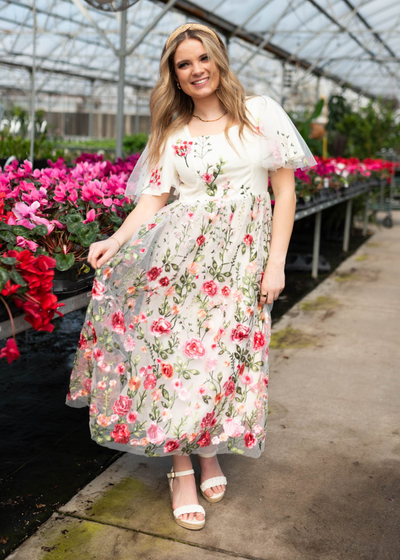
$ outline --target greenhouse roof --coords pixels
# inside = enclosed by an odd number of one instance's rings
[[[182,23],[193,21],[206,23],[218,31],[227,43],[232,67],[247,89],[255,90],[263,83],[268,90],[264,92],[279,97],[285,84],[284,68],[292,67],[289,87],[298,88],[316,81],[315,76],[326,77],[340,87],[344,86],[369,97],[399,97],[400,57],[400,2],[396,0],[247,0],[170,0],[160,1],[140,0],[127,10],[127,51],[125,83],[129,86],[149,89],[157,82],[159,60],[162,48],[169,34]],[[36,0],[36,91],[57,95],[91,96],[93,85],[106,91],[108,84],[118,84],[121,12],[105,12],[94,9],[83,0]],[[30,91],[29,76],[33,58],[34,0],[3,0],[0,6],[0,91]]]

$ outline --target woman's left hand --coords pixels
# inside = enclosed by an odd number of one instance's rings
[[[275,265],[272,263],[268,263],[262,278],[259,301],[261,305],[272,304],[275,299],[276,301],[283,290],[285,286],[285,280],[284,265]]]

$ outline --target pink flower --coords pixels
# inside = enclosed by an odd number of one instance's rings
[[[96,212],[93,208],[86,213],[86,219],[84,220],[83,221],[84,224],[95,221],[96,219]]]
[[[94,348],[93,351],[93,356],[95,359],[95,360],[99,362],[99,361],[103,360],[104,356],[104,354],[100,348]]]
[[[16,245],[23,248],[27,248],[33,252],[35,252],[38,246],[38,244],[31,240],[25,239],[25,238],[21,236],[17,236],[16,241],[17,239],[17,241]]]
[[[126,329],[124,315],[121,310],[119,310],[113,314],[111,318],[111,324],[112,330],[118,334],[124,334],[126,333]]]
[[[155,375],[151,373],[150,373],[146,375],[146,376],[143,383],[143,387],[147,390],[150,389],[154,389],[157,383],[157,379]]]
[[[241,380],[245,385],[250,385],[252,382],[253,384],[253,377],[251,373],[246,373],[242,375]]]
[[[186,356],[192,359],[195,359],[204,357],[206,350],[200,338],[192,338],[184,344],[183,350]]]
[[[166,435],[162,429],[163,428],[160,428],[156,422],[152,422],[149,429],[147,431],[147,438],[151,443],[156,444],[160,444],[164,442],[166,438]]]
[[[131,399],[126,396],[124,396],[120,395],[118,399],[115,402],[113,407],[113,411],[115,414],[122,415],[126,415],[129,411],[132,405],[132,399]]]
[[[213,180],[213,175],[209,173],[204,173],[201,177],[205,183],[211,183]]]
[[[211,280],[203,283],[202,288],[201,288],[203,292],[204,293],[210,296],[213,296],[217,294],[218,288],[216,284],[213,280]]]
[[[127,418],[126,419],[128,423],[132,423],[132,424],[136,422],[138,417],[138,415],[137,411],[132,411],[127,414]]]
[[[172,324],[164,318],[162,316],[160,319],[153,321],[153,322],[150,329],[151,332],[154,336],[159,337],[164,334],[169,334],[172,328]]]
[[[173,390],[178,391],[182,388],[182,380],[178,379],[174,379],[176,380],[172,380],[171,385]]]
[[[246,234],[243,241],[244,241],[245,244],[249,246],[253,243],[253,239],[252,235],[248,234]]]
[[[223,424],[224,431],[227,436],[235,438],[240,436],[244,431],[244,427],[237,422],[233,419],[231,418],[226,419]]]
[[[104,381],[100,381],[97,383],[97,387],[101,390],[105,390],[106,386],[106,383]]]
[[[130,434],[127,424],[119,424],[115,425],[114,429],[110,434],[116,443],[126,444],[129,442]]]
[[[136,343],[134,339],[131,335],[128,335],[125,340],[123,344],[126,351],[131,351],[135,349],[136,345]]]
[[[263,348],[266,343],[266,341],[265,337],[261,331],[256,331],[254,335],[254,337],[253,350],[256,351]]]
[[[234,329],[232,329],[231,336],[231,340],[235,342],[239,342],[243,340],[249,336],[249,331],[250,331],[249,327],[238,323]]]
[[[102,301],[103,299],[103,295],[105,291],[105,287],[106,286],[101,283],[95,278],[93,284],[92,293],[92,297],[97,300]]]

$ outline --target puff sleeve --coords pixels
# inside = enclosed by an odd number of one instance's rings
[[[150,168],[147,161],[148,153],[148,143],[146,146],[135,166],[127,182],[125,196],[131,199],[136,205],[142,194],[146,194],[159,196],[164,193],[171,193],[169,200],[173,200],[179,197],[179,177],[174,162],[174,152],[171,144],[169,140],[165,143],[165,147],[158,162],[154,167]]]
[[[306,143],[283,108],[274,100],[268,96],[262,96],[256,97],[253,101],[257,100],[255,106],[251,111],[255,118],[256,124],[263,136],[261,140],[261,150],[262,166],[270,171],[275,172],[282,167],[296,169],[307,169],[317,164],[311,152]]]

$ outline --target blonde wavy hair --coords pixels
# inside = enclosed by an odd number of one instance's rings
[[[210,61],[214,61],[220,72],[220,82],[216,94],[228,114],[228,121],[224,132],[228,142],[237,153],[229,137],[228,130],[237,122],[239,126],[239,136],[242,140],[243,132],[245,127],[255,134],[259,134],[246,114],[246,97],[244,87],[230,68],[228,54],[222,39],[216,34],[218,42],[210,32],[197,29],[188,29],[179,34],[163,47],[159,68],[160,77],[153,89],[150,98],[151,130],[148,146],[148,163],[150,168],[157,164],[164,149],[166,140],[174,130],[178,130],[189,122],[194,108],[193,99],[176,86],[177,80],[174,68],[174,56],[178,46],[186,39],[196,39],[202,42]]]

